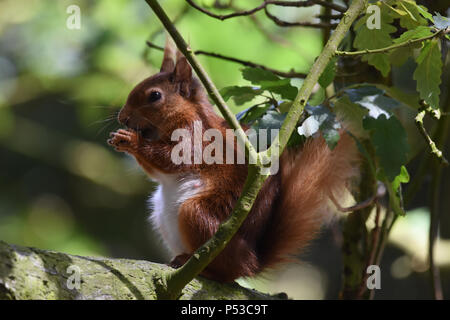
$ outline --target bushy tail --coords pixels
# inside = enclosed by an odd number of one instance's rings
[[[343,131],[338,144],[334,149],[330,150],[323,138],[319,137],[308,140],[300,150],[286,150],[281,157],[281,198],[273,220],[269,227],[262,263],[263,268],[270,268],[279,263],[288,261],[303,248],[315,237],[323,223],[329,221],[333,211],[330,207],[329,196],[331,192],[338,200],[348,189],[349,183],[357,178],[359,173],[358,166],[358,151],[353,138]]]

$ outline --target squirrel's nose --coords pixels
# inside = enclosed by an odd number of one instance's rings
[[[118,121],[119,123],[125,125],[126,127],[129,122],[130,116],[123,111],[125,110],[123,110],[125,107],[119,112],[118,117]]]

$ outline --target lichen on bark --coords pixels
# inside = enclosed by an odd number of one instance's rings
[[[0,299],[65,299],[108,299],[115,300],[156,299],[157,297],[151,280],[153,276],[161,273],[170,269],[168,266],[141,260],[121,259],[76,256],[57,252],[13,245],[0,241]],[[199,277],[189,283],[183,290],[180,299],[192,300],[197,299],[269,299],[273,297],[255,291],[244,288],[235,283],[231,284],[222,284]],[[76,286],[76,274],[79,270],[79,286]]]

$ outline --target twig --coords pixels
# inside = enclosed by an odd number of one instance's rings
[[[289,78],[305,78],[307,74],[293,71],[287,72],[282,71],[267,67],[266,66],[249,61],[242,60],[237,58],[227,56],[211,52],[207,52],[202,50],[198,50],[194,51],[194,55],[203,55],[213,57],[224,60],[237,63],[249,67],[258,68],[269,71],[273,73],[282,77]],[[148,41],[145,43],[150,47],[159,50],[164,50],[164,48]]]
[[[225,15],[221,15],[213,13],[198,5],[192,0],[186,0],[186,2],[194,8],[203,13],[213,18],[218,19],[222,21],[228,19],[240,16],[246,16],[251,15],[265,8],[269,5],[274,5],[286,7],[308,7],[316,5],[320,5],[325,7],[329,7],[332,9],[342,13],[346,11],[346,8],[339,5],[321,0],[292,1],[265,1],[260,5],[254,8],[247,10],[239,11],[229,14]]]
[[[448,32],[449,31],[443,30],[439,30],[431,35],[411,40],[406,41],[401,43],[389,46],[384,48],[374,49],[369,49],[358,51],[354,51],[350,52],[346,51],[336,51],[335,53],[336,55],[345,56],[349,56],[354,57],[367,54],[385,53],[386,52],[403,47],[412,45],[416,43],[422,42],[433,38],[438,37]]]
[[[180,12],[176,15],[172,21],[172,22],[175,26],[177,22],[183,18],[188,11],[189,7],[190,8],[188,4],[185,4]],[[157,35],[165,30],[162,26],[161,27],[155,30],[148,36],[147,41],[149,42],[153,41],[153,40]],[[142,55],[144,59],[145,62],[148,63],[148,56],[149,48],[150,47],[146,46],[143,51]]]
[[[269,12],[267,8],[264,8],[265,13],[267,17],[271,20],[277,25],[281,27],[294,27],[298,26],[305,27],[310,27],[327,29],[332,28],[336,26],[337,25],[333,23],[317,22],[319,23],[307,22],[288,22],[280,19],[270,13]]]
[[[434,253],[434,248],[438,240],[439,226],[440,217],[439,210],[439,194],[441,182],[442,172],[442,166],[435,164],[433,166],[433,171],[431,187],[430,202],[430,216],[429,237],[428,250],[429,268],[431,280],[434,299],[439,300],[443,300],[443,294],[441,282],[440,277],[440,272],[439,267],[435,264]]]
[[[323,13],[325,14],[320,14],[315,16],[316,18],[321,19],[340,19],[344,16],[341,14],[327,14]]]
[[[378,198],[378,195],[374,195],[371,197],[350,207],[341,207],[340,205],[332,193],[330,193],[330,199],[339,211],[344,213],[349,212],[357,211],[368,207],[372,205],[374,201]]]
[[[438,159],[442,165],[447,166],[449,164],[447,160],[444,156],[442,152],[437,148],[436,144],[431,138],[424,127],[423,120],[425,116],[426,112],[425,110],[422,110],[416,115],[415,120],[416,125],[419,130],[419,131],[426,141],[427,142],[430,149],[431,153],[435,155]]]
[[[375,263],[376,259],[376,253],[379,246],[380,232],[381,229],[379,224],[381,209],[380,203],[376,202],[376,207],[375,226],[372,232],[372,240],[371,247],[368,259],[366,264],[366,268]],[[363,278],[358,292],[356,296],[357,299],[361,299],[366,291],[367,289],[367,280],[369,275],[366,272]]]

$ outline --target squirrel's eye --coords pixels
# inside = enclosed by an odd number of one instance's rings
[[[160,92],[158,91],[154,91],[150,92],[150,93],[148,97],[148,101],[150,102],[154,102],[160,99],[161,99],[162,96]]]

